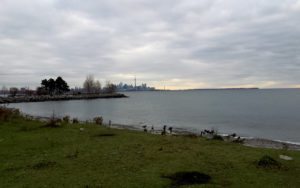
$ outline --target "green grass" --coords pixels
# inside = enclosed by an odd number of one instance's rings
[[[90,124],[73,125],[65,124],[59,128],[42,127],[43,123],[16,117],[8,122],[0,121],[0,187],[123,187],[134,187],[138,188],[147,187],[170,187],[171,180],[163,177],[182,171],[195,171],[209,175],[211,179],[208,184],[188,186],[181,187],[300,187],[300,152],[268,149],[250,148],[237,144],[214,140],[207,140],[203,138],[192,138],[180,136],[163,136],[125,130],[112,129]],[[265,155],[270,156],[280,162],[282,168],[260,168],[257,164],[258,160]],[[280,153],[293,157],[294,161],[284,161],[279,159]],[[80,131],[80,127],[84,127],[84,131]]]

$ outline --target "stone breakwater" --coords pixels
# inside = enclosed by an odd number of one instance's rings
[[[52,96],[48,95],[42,96],[26,96],[6,97],[0,97],[0,104],[16,103],[31,102],[37,102],[54,101],[73,100],[85,100],[89,99],[108,98],[126,98],[127,96],[123,94],[117,93],[115,94],[105,94],[81,95],[56,95]]]

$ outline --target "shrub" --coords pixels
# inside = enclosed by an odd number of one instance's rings
[[[96,117],[94,118],[94,122],[99,125],[102,125],[103,123],[103,119],[100,115],[100,117]]]
[[[0,121],[7,121],[14,117],[19,116],[20,116],[20,111],[17,109],[13,109],[4,107],[0,107]]]
[[[239,137],[231,142],[236,143],[243,144],[245,140],[246,139],[242,139]]]
[[[61,123],[61,119],[55,117],[54,113],[51,118],[50,116],[50,118],[45,125],[46,127],[50,127],[54,128],[59,127],[61,126],[60,121]]]
[[[66,115],[68,116],[64,116],[63,118],[63,122],[68,123],[70,122],[70,116]]]
[[[72,121],[73,124],[78,124],[79,122],[80,121],[76,118],[73,118]]]
[[[5,108],[2,108],[1,106],[0,111],[0,120],[3,121],[7,121],[8,119],[11,115],[11,111]]]
[[[211,139],[216,140],[223,141],[224,140],[222,136],[216,134],[212,136],[214,137]]]

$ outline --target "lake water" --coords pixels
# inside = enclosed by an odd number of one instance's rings
[[[146,92],[131,92],[125,93],[130,98],[84,100],[30,103],[10,104],[9,107],[16,107],[26,113],[39,116],[51,116],[53,112],[59,116],[69,115],[72,117],[76,117],[82,120],[91,119],[96,116],[103,116],[104,121],[112,120],[113,123],[120,124],[124,124],[140,126],[146,124],[159,129],[164,125],[191,130],[197,132],[206,129],[214,128],[220,133],[236,133],[241,136],[265,138],[285,141],[300,142],[300,90],[296,89],[280,89],[276,90],[209,90],[187,91],[168,91]]]

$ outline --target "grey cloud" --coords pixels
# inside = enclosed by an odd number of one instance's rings
[[[299,85],[300,75],[300,40],[300,2],[295,0],[276,0],[271,2],[254,0],[245,1],[231,0],[227,1],[211,0],[201,1],[193,0],[185,1],[173,0],[161,1],[155,0],[151,1],[141,0],[67,1],[49,0],[45,1],[33,0],[20,1],[12,0],[2,0],[0,4],[0,85],[28,85],[35,87],[43,77],[61,75],[71,82],[72,86],[80,86],[86,74],[92,73],[101,80],[109,79],[116,82],[120,81],[131,82],[130,75],[136,75],[143,81],[158,86],[176,84],[178,88],[186,88],[186,81],[191,82],[190,87],[217,87],[249,85],[255,85],[261,87],[288,87],[292,85]]]

